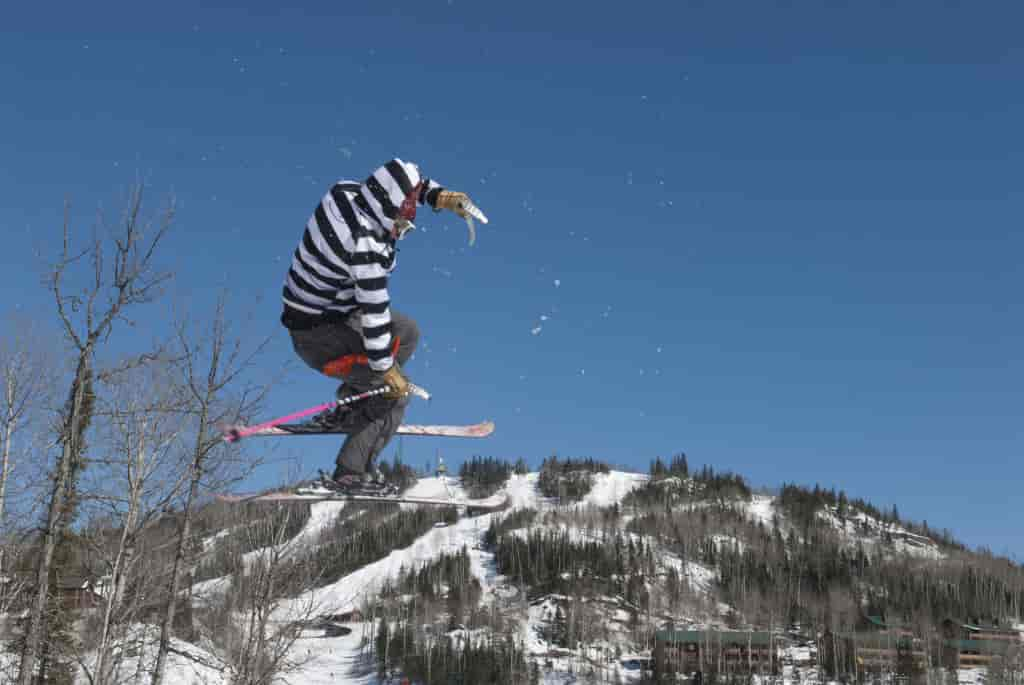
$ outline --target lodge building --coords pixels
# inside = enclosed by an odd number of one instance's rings
[[[948,617],[942,624],[942,635],[943,639],[941,660],[944,667],[952,669],[963,668],[990,667],[994,662],[1018,656],[1024,648],[1023,638],[1020,632],[1007,626],[1002,626],[995,624],[984,624],[980,622],[965,623]]]
[[[722,673],[777,673],[778,667],[777,659],[773,658],[773,640],[770,633],[763,631],[709,631],[668,629],[656,632],[656,640],[664,649],[667,660],[680,672],[715,671]]]
[[[896,621],[888,621],[878,616],[864,616],[856,631],[840,634],[825,631],[822,647],[823,661],[828,672],[867,672],[920,673],[931,664],[938,664],[948,669],[987,667],[1000,660],[1019,658],[1023,647],[1021,634],[1013,629],[992,624],[964,623],[951,618],[943,621],[939,635],[927,644],[912,630]]]

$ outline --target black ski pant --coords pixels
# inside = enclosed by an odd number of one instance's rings
[[[352,427],[337,455],[336,462],[340,469],[356,473],[364,473],[369,470],[373,461],[386,446],[401,424],[409,398],[398,400],[372,398],[355,403],[352,407]],[[313,328],[290,331],[295,352],[310,367],[322,373],[328,363],[348,355],[366,353],[359,325],[359,317],[357,313],[343,322],[327,323]],[[399,345],[395,358],[397,364],[403,367],[415,350],[419,337],[419,330],[416,321],[392,309],[392,336],[398,338]],[[344,379],[348,395],[371,389],[380,385],[375,373],[366,364],[356,364]]]

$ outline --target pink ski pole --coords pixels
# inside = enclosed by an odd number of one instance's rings
[[[386,393],[391,389],[387,385],[378,388],[319,405],[268,421],[255,426],[233,427],[225,431],[224,440],[228,442],[236,442],[247,436],[265,429],[289,422],[339,406],[343,406]]]

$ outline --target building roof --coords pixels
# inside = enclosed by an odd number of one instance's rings
[[[656,639],[664,642],[701,644],[705,643],[720,644],[761,646],[768,647],[771,643],[771,634],[764,631],[707,631],[685,630],[661,630],[656,632]]]
[[[877,628],[883,630],[904,630],[904,625],[902,621],[895,619],[887,619],[883,616],[875,615],[864,615],[864,621],[867,628]]]
[[[954,625],[969,632],[984,632],[1011,635],[1018,633],[1010,624],[1004,626],[991,623],[985,623],[981,622],[973,623],[967,623],[954,618],[948,618],[943,621]]]

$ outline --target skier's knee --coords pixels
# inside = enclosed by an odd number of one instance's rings
[[[407,319],[403,323],[402,329],[398,334],[400,339],[400,343],[398,353],[399,363],[405,363],[415,350],[418,344],[420,334],[418,325],[413,319]]]

